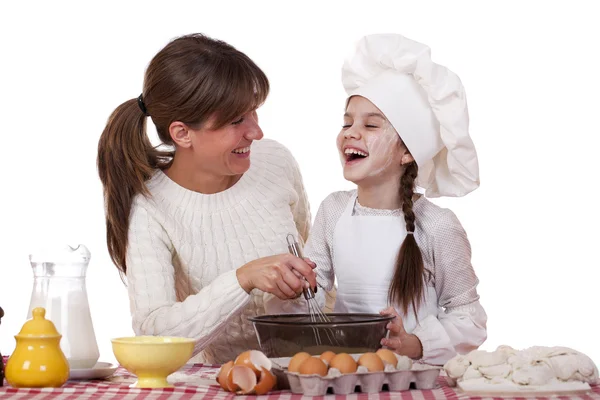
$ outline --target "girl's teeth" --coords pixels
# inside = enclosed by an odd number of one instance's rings
[[[365,157],[369,156],[365,153],[359,150],[353,149],[346,149],[345,152],[346,155],[354,154],[359,155]]]
[[[249,151],[250,151],[250,147],[244,147],[246,148],[237,149],[233,150],[233,153],[241,154],[246,153]]]

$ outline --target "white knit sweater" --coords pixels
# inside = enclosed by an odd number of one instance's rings
[[[290,232],[306,241],[309,231],[311,216],[302,178],[295,159],[285,147],[275,141],[264,139],[251,144],[251,167],[233,187],[220,193],[207,195],[188,190],[175,183],[160,170],[147,183],[151,197],[138,196],[134,199],[129,228],[127,256],[127,279],[134,332],[139,335],[165,335],[189,337],[197,340],[193,361],[220,363],[233,359],[244,350],[258,347],[255,331],[247,317],[264,314],[270,304],[284,310],[288,305],[298,307],[291,302],[283,302],[271,295],[255,290],[249,295],[240,287],[235,270],[254,259],[288,252],[286,236]]]

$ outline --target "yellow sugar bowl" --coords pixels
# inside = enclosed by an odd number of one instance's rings
[[[45,319],[46,310],[42,308],[35,308],[32,312],[33,317],[24,324],[19,334],[15,336],[16,342],[15,350],[8,360],[6,365],[5,376],[8,383],[15,388],[23,387],[31,388],[52,387],[61,387],[69,378],[69,364],[60,347],[60,341],[62,337],[57,331],[52,321]]]

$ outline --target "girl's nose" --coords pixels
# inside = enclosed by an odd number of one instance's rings
[[[357,129],[352,126],[344,131],[344,138],[349,139],[349,138],[356,139],[360,139],[361,135],[358,129]]]

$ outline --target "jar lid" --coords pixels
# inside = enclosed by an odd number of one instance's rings
[[[46,312],[45,308],[39,307],[32,310],[33,318],[27,321],[23,326],[18,336],[29,337],[54,337],[61,336],[58,331],[57,331],[53,322],[45,318],[45,314]]]

